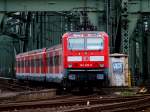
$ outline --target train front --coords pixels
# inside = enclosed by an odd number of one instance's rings
[[[64,34],[63,39],[63,56],[64,76],[65,80],[66,80],[75,84],[85,84],[85,82],[88,83],[93,86],[92,84],[99,84],[104,85],[104,82],[106,82],[108,73],[108,57],[109,53],[108,36],[105,32],[90,32],[87,31],[83,32],[72,32]]]

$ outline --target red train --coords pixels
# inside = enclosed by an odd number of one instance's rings
[[[108,78],[107,77],[108,73],[109,53],[109,41],[108,36],[105,32],[85,31],[83,32],[69,32],[64,34],[62,38],[62,44],[49,48],[45,48],[31,51],[19,54],[16,57],[16,76],[18,79],[29,80],[41,81],[52,82],[56,82],[61,84],[66,87],[71,87],[80,84],[89,84],[92,86],[96,86],[105,82],[107,82]]]

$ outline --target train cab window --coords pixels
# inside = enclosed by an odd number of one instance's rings
[[[69,38],[68,43],[69,49],[72,50],[84,50],[84,38]]]
[[[104,46],[104,43],[102,38],[87,38],[86,49],[91,50],[103,50]]]

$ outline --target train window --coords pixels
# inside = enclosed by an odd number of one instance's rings
[[[23,67],[24,63],[22,59],[21,62],[21,67]]]
[[[19,62],[20,64],[19,59],[16,64],[19,69]]]
[[[49,61],[49,66],[53,66],[52,56],[50,56]]]
[[[18,67],[20,67],[20,61],[18,59]]]
[[[29,68],[30,64],[30,60],[27,60],[27,64],[29,65],[27,65]]]
[[[36,67],[36,59],[34,59],[33,62],[33,67]]]
[[[33,59],[31,59],[31,63],[30,66],[33,67]]]
[[[35,63],[34,65],[35,61],[35,60],[34,57],[31,61],[31,66],[34,67],[35,67]]]
[[[36,67],[39,67],[40,63],[39,65],[39,59],[35,59]]]
[[[47,57],[47,65],[50,66],[51,66],[51,61],[50,57]]]
[[[36,67],[36,59],[34,55],[34,67]]]
[[[28,60],[25,61],[25,66],[28,67]]]
[[[37,67],[38,63],[37,64],[37,59],[35,59],[35,67]]]
[[[22,63],[20,59],[19,64],[20,69],[22,67],[21,63]]]
[[[32,65],[35,65],[37,67],[43,66],[42,65],[42,59],[35,59],[35,63],[37,63]]]
[[[34,62],[34,66],[37,67],[37,59],[35,57]]]
[[[27,67],[27,60],[25,60],[25,67]]]
[[[25,58],[23,58],[23,67],[25,67]]]
[[[24,67],[26,67],[26,60],[24,60]]]
[[[38,65],[36,66],[40,67],[41,66],[40,59],[37,60]]]
[[[23,61],[21,59],[21,67],[23,67]]]
[[[24,67],[24,61],[22,59],[21,63],[21,67]]]
[[[28,63],[28,67],[32,66],[31,65],[30,62],[31,60],[29,58]]]
[[[104,43],[102,38],[87,38],[87,41],[86,46],[88,50],[102,50],[104,47]]]
[[[84,38],[69,38],[68,43],[69,49],[72,50],[84,50]]]
[[[16,64],[17,69],[19,67],[18,64],[19,64],[18,61],[17,59]]]
[[[41,58],[40,61],[40,66],[43,66],[43,62]]]
[[[59,56],[57,55],[55,56],[54,57],[54,61],[55,65],[59,65]]]
[[[21,65],[20,67],[23,67],[23,61],[22,60],[20,61]]]
[[[31,59],[31,67],[34,67],[34,59]]]

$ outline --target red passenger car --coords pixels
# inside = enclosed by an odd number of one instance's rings
[[[16,77],[20,79],[29,80],[44,81],[51,82],[55,82],[63,84],[63,86],[67,86],[69,85],[70,87],[74,85],[85,83],[85,82],[91,84],[96,84],[94,86],[104,82],[108,79],[107,77],[108,73],[109,51],[108,35],[104,32],[86,31],[82,32],[69,32],[64,34],[62,38],[62,44],[46,49],[47,48],[41,49],[19,54],[16,57]]]

